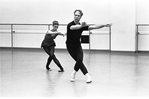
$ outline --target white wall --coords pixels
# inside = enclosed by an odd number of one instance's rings
[[[138,24],[149,24],[149,0],[137,0],[137,2],[136,6],[137,10],[136,15],[137,15],[136,22]],[[138,31],[139,32],[138,39],[138,50],[141,51],[149,51],[149,26],[139,26]]]
[[[72,20],[73,20],[73,14],[74,10],[78,9],[82,9],[82,10],[84,13],[82,20],[86,20],[89,23],[100,23],[98,24],[104,23],[108,23],[110,20],[110,0],[0,0],[1,7],[0,5],[1,18],[0,23],[41,23],[50,23],[54,20],[56,19],[59,20],[60,23],[66,23],[66,24]]]
[[[57,20],[61,23],[66,24],[71,21],[73,20],[73,13],[75,9],[80,9],[84,12],[84,16],[82,17],[82,21],[86,21],[88,23],[105,24],[109,23],[113,23],[112,27],[111,50],[116,51],[135,51],[136,35],[135,27],[136,23],[149,23],[149,13],[148,0],[0,0],[0,23],[29,23],[48,24],[52,22],[52,21],[56,19]],[[104,35],[99,35],[105,33],[109,32],[107,30],[103,31],[99,29],[100,30],[94,31],[92,31],[91,40],[91,49],[108,49],[109,43],[109,37]],[[59,48],[64,48],[65,44],[61,43],[64,42],[66,38],[61,38],[60,36],[56,41]],[[17,36],[19,35],[15,36],[16,40],[14,45],[21,45],[18,40]],[[1,38],[0,42],[5,42],[2,38],[7,35],[4,35],[0,34]],[[37,48],[38,44],[34,46]],[[10,45],[12,43],[10,43],[6,45]],[[36,43],[38,42],[34,42],[32,43]],[[26,37],[27,39],[27,34]]]
[[[0,25],[0,47],[3,47],[1,46],[6,47],[11,47],[12,46],[11,39],[12,38],[11,31],[11,26],[9,25],[2,25],[4,26]]]
[[[112,44],[111,47],[112,45],[112,50],[117,51],[119,50],[124,51],[135,51],[135,39],[136,35],[135,33],[136,11],[136,4],[135,0],[112,0],[111,5],[111,20],[113,24],[112,29],[112,41],[111,39]]]
[[[149,24],[149,0],[136,0],[136,8],[137,12],[136,10],[136,17],[137,15],[136,19],[136,23],[139,24]]]
[[[57,20],[61,23],[67,24],[69,22],[73,20],[73,14],[74,10],[79,9],[83,10],[84,16],[82,17],[82,21],[85,21],[90,24],[90,23],[94,23],[103,24],[110,23],[110,0],[0,0],[1,7],[0,5],[1,18],[0,23],[29,23],[48,24],[52,22],[52,21],[56,19]],[[39,40],[37,43],[37,39],[33,40],[32,43],[36,43],[35,44],[27,43],[33,38],[40,38],[38,37],[29,37],[29,35],[28,34],[20,36],[19,35],[19,34],[14,34],[14,47],[27,47],[28,44],[28,47],[38,47],[39,44],[36,44],[42,42]],[[65,38],[64,38],[59,37],[55,40],[57,44],[57,48],[65,48]],[[83,44],[83,48],[85,49],[89,49],[89,45],[87,44]],[[22,36],[24,40],[22,42],[21,40]],[[28,39],[28,42],[27,40],[25,45],[25,39]],[[63,28],[62,31],[62,32],[66,32]],[[96,41],[94,42],[98,42],[98,40],[93,39]],[[17,30],[13,30],[15,31],[18,33],[20,33],[16,31]],[[92,42],[92,46],[94,46],[93,44]],[[61,30],[61,26],[60,29],[58,30]],[[100,37],[103,39],[105,38]],[[106,42],[108,40],[107,38]],[[2,41],[0,42],[5,42],[3,41]],[[103,44],[105,43],[103,42],[102,42]]]

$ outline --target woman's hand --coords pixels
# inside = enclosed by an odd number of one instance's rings
[[[61,34],[64,38],[65,35],[61,33],[60,36]]]
[[[112,23],[110,24],[106,24],[105,27],[109,27],[113,24]]]

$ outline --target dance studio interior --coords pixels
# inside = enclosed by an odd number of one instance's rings
[[[137,98],[144,97],[149,97],[149,9],[149,0],[0,0],[0,98],[8,97],[6,98],[19,97],[30,97],[71,98],[69,97],[76,98],[98,97],[107,98],[120,97],[124,98],[133,97]],[[79,69],[77,72],[74,83],[70,81],[71,72],[73,71],[76,62],[70,55],[66,47],[67,31],[67,24],[74,20],[74,11],[78,9],[82,10],[83,14],[79,22],[86,22],[87,25],[99,25],[112,24],[108,26],[98,29],[83,31],[80,40],[83,51],[83,62],[89,73],[92,78],[92,83],[86,83],[86,77]],[[53,20],[57,20],[59,23],[58,31],[59,31],[66,36],[57,36],[54,40],[56,45],[54,54],[60,62],[64,69],[64,72],[58,72],[58,67],[52,60],[49,66],[51,69],[50,71],[46,69],[46,64],[48,57],[41,45],[47,31],[51,29]]]

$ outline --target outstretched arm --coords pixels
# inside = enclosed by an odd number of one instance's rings
[[[51,32],[53,31],[48,32],[47,30],[47,33],[51,34],[51,35],[53,38],[54,39],[59,35],[64,36],[64,34],[61,34],[63,33],[56,31],[58,32]]]
[[[86,26],[87,25],[86,22],[83,22],[80,24],[73,25],[69,28],[72,30],[76,30]]]
[[[82,25],[76,24],[78,25],[73,25],[69,28],[72,30],[76,30],[82,28]]]
[[[51,34],[54,40],[58,35],[64,36],[65,35],[59,32],[57,33],[53,33]]]
[[[108,27],[112,25],[113,24],[107,24],[105,25],[90,25],[88,29],[88,30],[99,29],[104,27]]]
[[[89,26],[88,30],[99,29],[104,27],[108,27],[112,25],[113,24],[107,24],[105,25],[87,25]],[[81,28],[87,26],[86,22],[82,22],[81,24],[73,25],[69,28],[72,30],[76,30]]]

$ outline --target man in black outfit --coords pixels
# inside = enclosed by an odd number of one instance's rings
[[[82,72],[87,78],[86,83],[91,83],[92,81],[91,77],[88,72],[86,67],[85,66],[83,62],[83,52],[80,40],[81,35],[84,30],[100,29],[101,28],[110,26],[110,24],[104,25],[87,25],[86,22],[84,22],[80,23],[80,20],[83,15],[82,11],[78,9],[74,11],[74,20],[67,25],[67,35],[66,46],[68,51],[71,56],[76,62],[74,67],[74,71],[71,73],[71,77],[70,81],[74,82],[75,80],[75,76],[78,70],[80,69]]]

